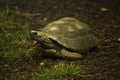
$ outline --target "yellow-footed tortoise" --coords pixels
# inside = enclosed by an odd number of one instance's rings
[[[34,47],[34,46],[29,50],[33,50],[33,52],[35,48],[40,48],[41,50],[44,49],[44,51],[49,53],[53,52],[54,54],[55,55],[60,57],[75,58],[73,59],[78,58],[82,58],[81,53],[85,53],[92,48],[97,45],[98,41],[98,39],[92,34],[88,25],[82,22],[81,22],[74,18],[68,17],[64,17],[66,18],[62,18],[49,24],[40,30],[37,31],[33,30],[30,32],[31,38],[35,40],[39,45],[36,46],[38,47]],[[43,54],[44,56],[44,53]]]

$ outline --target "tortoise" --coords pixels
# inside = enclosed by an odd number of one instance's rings
[[[81,54],[85,53],[98,44],[98,40],[92,33],[88,25],[82,22],[77,20],[77,19],[70,17],[63,17],[65,18],[58,19],[58,20],[51,23],[50,23],[41,29],[37,30],[39,31],[34,30],[33,29],[30,33],[31,38],[37,42],[34,44],[38,44],[36,45],[35,45],[31,48],[30,49],[28,53],[29,55],[29,52],[33,51],[34,53],[35,49],[38,50],[38,48],[41,50],[37,51],[39,54],[39,51],[44,51],[51,54],[51,53],[55,55],[56,56],[61,57],[72,58],[76,59],[77,58],[82,58],[82,55]],[[43,54],[44,56],[44,53]]]

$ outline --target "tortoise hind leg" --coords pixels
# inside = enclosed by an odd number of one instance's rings
[[[73,59],[82,58],[81,54],[73,52],[71,52],[65,49],[60,50],[62,51],[57,51],[56,55],[61,56],[59,57],[64,57]]]

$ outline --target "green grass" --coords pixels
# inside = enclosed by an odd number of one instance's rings
[[[25,50],[28,46],[27,47],[28,44],[27,39],[28,35],[26,31],[24,30],[25,28],[23,30],[19,30],[19,31],[12,30],[9,32],[1,33],[0,36],[0,45],[2,49],[2,53],[1,54],[5,57],[12,57],[16,58],[23,54],[24,52],[25,54]]]
[[[3,80],[3,77],[1,73],[0,74],[0,80]]]
[[[15,23],[13,19],[15,17],[12,15],[8,16],[7,10],[4,10],[0,12],[0,51],[1,51],[0,55],[5,57],[9,57],[18,58],[25,53],[26,50],[28,46],[28,42],[27,40],[29,37],[28,32],[29,34],[28,30],[29,26],[28,24],[20,25]]]
[[[69,80],[73,79],[73,77],[79,76],[83,77],[81,76],[85,76],[81,74],[85,74],[84,68],[85,67],[81,65],[81,67],[79,63],[79,65],[74,63],[75,62],[70,61],[72,62],[65,61],[61,61],[59,62],[56,64],[52,65],[52,67],[50,68],[46,68],[40,73],[36,73],[34,77],[33,76],[32,80],[61,80],[62,79],[63,80],[68,79],[66,80],[71,79]],[[45,65],[40,65],[43,66]]]

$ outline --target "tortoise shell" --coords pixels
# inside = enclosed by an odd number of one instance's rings
[[[51,39],[55,41],[66,48],[71,49],[75,51],[83,52],[88,50],[93,47],[97,45],[98,41],[96,37],[92,34],[88,25],[82,22],[81,22],[74,18],[66,17],[61,19],[60,19],[49,24],[42,29],[42,32],[46,35]]]

